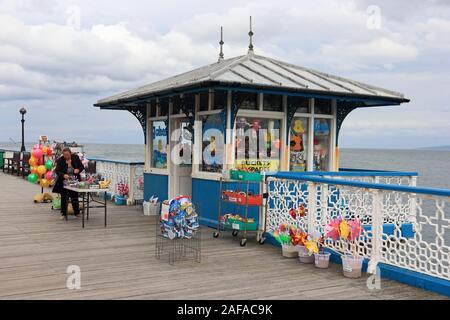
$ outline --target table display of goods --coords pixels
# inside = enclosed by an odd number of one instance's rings
[[[341,242],[342,246],[345,250],[342,256],[343,276],[350,278],[360,278],[363,264],[364,258],[358,255],[358,240],[360,237],[363,230],[360,221],[356,219],[352,220],[346,220],[341,218],[331,220],[326,229],[326,237],[330,239],[334,242]]]
[[[248,193],[248,197],[246,192],[241,191],[241,192],[229,190],[223,191],[222,196],[223,200],[239,204],[241,205],[258,206],[262,205],[262,201],[263,199],[262,195],[256,194],[256,195],[251,192]]]
[[[108,189],[111,182],[111,180],[102,180],[102,177],[98,174],[86,174],[83,180],[79,181],[77,177],[73,175],[69,175],[69,179],[65,180],[64,181],[64,186],[66,186],[79,189],[90,189],[94,190],[101,189]]]
[[[256,231],[258,228],[258,224],[256,220],[252,218],[247,218],[247,219],[236,214],[237,215],[229,214],[225,214],[225,215],[221,217],[221,222],[227,226],[227,227],[232,229],[235,230],[241,230]]]
[[[189,239],[194,237],[199,228],[199,217],[189,196],[180,196],[164,202],[161,211],[161,217],[160,221],[161,231],[163,236],[172,240],[175,239]]]

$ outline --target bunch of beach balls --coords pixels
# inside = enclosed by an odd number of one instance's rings
[[[29,160],[29,164],[31,169],[31,173],[27,177],[28,181],[32,183],[37,183],[41,186],[45,188],[50,187],[53,183],[54,176],[53,171],[53,162],[51,158],[53,154],[53,149],[44,145],[39,145],[34,146],[31,156]]]

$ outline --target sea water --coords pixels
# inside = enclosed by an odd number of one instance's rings
[[[415,150],[375,149],[340,149],[340,168],[352,168],[377,170],[410,171],[419,173],[418,182],[418,186],[421,186],[450,189],[450,151],[426,150],[427,149]],[[144,161],[144,146],[133,144],[84,144],[84,148],[87,156],[108,159],[134,161]],[[9,143],[4,143],[0,142],[0,148],[18,150],[20,146]],[[26,144],[27,150],[31,149],[34,144]]]

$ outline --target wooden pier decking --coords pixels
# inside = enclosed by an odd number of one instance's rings
[[[81,220],[71,219],[67,222],[60,219],[58,212],[50,210],[51,204],[34,204],[32,198],[40,188],[19,178],[0,173],[0,299],[202,299],[441,299],[445,297],[393,281],[382,279],[380,290],[369,290],[366,285],[367,276],[356,280],[344,278],[339,265],[333,265],[329,270],[320,270],[311,265],[302,265],[295,259],[282,258],[279,249],[269,245],[262,246],[250,240],[245,248],[240,247],[239,242],[229,234],[217,239],[212,239],[212,229],[203,228],[202,259],[201,264],[191,261],[180,261],[171,267],[166,260],[157,260],[154,256],[155,234],[155,217],[144,217],[139,207],[119,207],[112,204],[108,207],[108,228],[103,228],[103,213],[93,211],[85,229],[81,228]],[[78,265],[81,269],[81,290],[67,290],[66,285],[67,275],[66,268],[70,265]]]

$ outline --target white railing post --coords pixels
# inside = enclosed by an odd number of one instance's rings
[[[328,198],[329,194],[328,193],[328,189],[329,185],[327,184],[322,184],[321,187],[321,220],[320,222],[322,226],[325,226],[328,222],[328,218],[327,220],[328,215],[328,211],[329,207]]]
[[[317,185],[314,183],[310,182],[309,184],[308,182],[308,199],[307,224],[307,228],[308,228],[307,232],[310,233],[314,230],[314,222],[316,221],[317,215],[316,197],[317,197],[316,193],[316,189]]]
[[[411,194],[409,200],[410,209],[409,216],[409,221],[413,224],[415,230],[416,222],[416,217],[417,203],[416,196],[415,194]],[[410,179],[410,186],[415,187],[417,186],[417,176],[411,176]]]
[[[113,163],[112,166],[112,176],[111,195],[115,197],[117,192],[117,184],[119,183],[118,176],[118,165],[115,163]]]
[[[134,199],[135,187],[135,166],[131,164],[129,166],[128,164],[129,170],[129,199],[132,204],[134,204],[135,198]]]
[[[379,190],[372,190],[372,213],[371,226],[372,236],[371,240],[372,248],[371,256],[368,267],[368,273],[375,273],[377,265],[381,258],[382,242],[382,233],[383,219],[382,204],[381,202],[383,198],[382,192]]]

